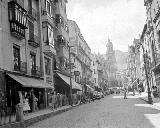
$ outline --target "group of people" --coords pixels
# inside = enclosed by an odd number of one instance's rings
[[[50,96],[49,105],[52,109],[53,110],[58,108],[59,107],[60,107],[71,104],[74,105],[80,103],[82,100],[82,95],[77,93],[73,93],[72,95],[72,99],[71,101],[71,97],[64,94],[58,93],[57,94],[54,90],[54,92],[52,92]]]
[[[21,105],[22,103],[23,109],[24,114],[28,114],[26,113],[31,112],[38,110],[38,106],[37,101],[38,103],[38,99],[34,94],[34,93],[31,94],[27,93],[23,94],[20,92],[19,91],[20,101]]]
[[[57,107],[61,107],[68,104],[68,97],[67,96],[63,94],[57,93],[55,91],[51,93],[50,100],[50,105],[49,103],[50,106],[53,110],[59,108]]]

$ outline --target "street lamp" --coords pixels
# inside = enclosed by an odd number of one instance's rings
[[[143,52],[145,52],[144,49],[144,45],[143,47],[142,43],[139,44],[142,46],[143,54],[144,63],[145,73],[147,85],[148,91],[148,103],[150,104],[154,103],[153,102],[151,95],[151,91],[149,86],[148,75],[146,62],[146,58],[148,55],[146,50],[146,53]]]

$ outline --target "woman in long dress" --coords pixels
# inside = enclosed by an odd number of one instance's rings
[[[24,114],[29,112],[27,111],[30,111],[29,100],[27,97],[26,97],[24,100],[24,104],[23,108]]]

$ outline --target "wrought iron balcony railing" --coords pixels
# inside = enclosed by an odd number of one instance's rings
[[[23,62],[21,61],[19,62],[13,61],[13,67],[14,71],[22,72],[23,73],[27,73],[27,62]]]
[[[31,70],[31,74],[34,76],[39,76],[40,78],[41,74],[40,67],[38,66],[34,66],[36,67],[32,67]]]

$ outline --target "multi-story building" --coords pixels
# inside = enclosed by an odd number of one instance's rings
[[[156,73],[159,73],[154,71],[158,70],[154,67],[155,65],[155,60],[158,56],[155,54],[157,51],[156,47],[157,46],[153,45],[153,36],[149,36],[148,34],[149,34],[149,30],[147,26],[147,24],[145,24],[141,35],[141,44],[144,45],[140,47],[140,55],[141,69],[140,67],[141,73],[141,81],[143,81],[143,86],[146,92],[148,87],[147,85],[147,81],[146,81],[147,79],[145,73],[146,73],[145,70],[145,65],[146,63],[146,68],[148,69],[146,69],[148,76],[148,81],[151,88],[152,86],[156,85],[156,81],[155,77]],[[145,58],[145,63],[144,61],[144,56]],[[150,32],[150,33],[154,33],[152,32]],[[153,52],[154,50],[155,52],[155,53]]]
[[[139,39],[135,39],[134,38],[133,43],[132,45],[128,47],[128,51],[129,55],[128,56],[128,60],[127,65],[128,63],[127,67],[129,80],[129,86],[133,88],[137,88],[136,89],[138,88],[138,84],[140,84],[136,82],[139,82],[139,79],[141,75],[140,72],[140,51],[138,47],[138,46],[140,42],[140,40]]]
[[[52,60],[48,60],[46,59],[49,52],[55,53],[49,50],[50,47],[50,43],[53,44],[53,38],[48,38],[48,36],[43,34],[42,32],[41,9],[41,5],[40,1],[34,0],[7,0],[0,2],[0,59],[1,76],[0,83],[0,87],[4,93],[5,101],[4,105],[7,105],[7,107],[11,107],[14,112],[15,110],[15,106],[21,101],[22,97],[27,95],[31,97],[36,96],[38,99],[38,108],[44,108],[48,105],[47,101],[47,89],[54,89],[53,83],[52,64]],[[51,77],[50,82],[47,81],[46,74]],[[34,111],[34,106],[30,103],[32,111]],[[48,50],[45,50],[45,46],[49,47]],[[47,40],[41,40],[45,38]]]
[[[108,85],[108,75],[106,71],[106,61],[104,57],[102,55],[98,54],[92,54],[92,72],[93,70],[92,74],[94,86],[95,90],[101,88],[101,90],[105,91],[107,89]]]
[[[92,54],[91,57],[92,55],[92,65],[91,63],[92,67],[92,72],[93,70],[92,75],[94,83],[94,86],[99,87],[99,83],[98,74],[98,63],[97,59],[96,54]]]
[[[91,50],[81,33],[80,29],[76,23],[75,21],[69,20],[68,19],[69,33],[70,43],[73,47],[71,48],[72,58],[74,58],[77,63],[77,67],[80,67],[74,70],[79,72],[79,76],[77,76],[80,80],[81,78],[81,84],[84,85],[90,85],[91,83],[91,77],[92,71],[90,65],[91,67]],[[86,87],[87,86],[82,86],[85,87]],[[83,89],[86,90],[85,88]]]
[[[147,53],[149,60],[149,67],[148,65],[149,71],[149,80],[150,86],[157,86],[159,89],[159,83],[160,83],[159,79],[160,73],[158,69],[160,62],[160,55],[159,57],[160,49],[159,41],[160,37],[160,26],[159,22],[160,18],[159,16],[160,8],[159,9],[160,4],[159,0],[145,0],[144,3],[145,8],[146,6],[146,11],[147,17],[146,24],[144,26],[143,31],[141,35],[141,44],[142,42],[144,49],[144,53],[142,48],[141,51],[142,54],[146,54]]]
[[[54,64],[56,57],[56,51],[54,47],[55,42],[56,38],[55,30],[57,30],[57,27],[55,21],[55,17],[56,3],[48,0],[42,0],[41,3],[41,9],[42,11],[41,16],[41,20],[42,42],[42,56],[41,56],[43,60],[44,72],[44,78],[47,83],[51,83],[54,84],[53,71],[53,70],[55,66],[55,62]]]

